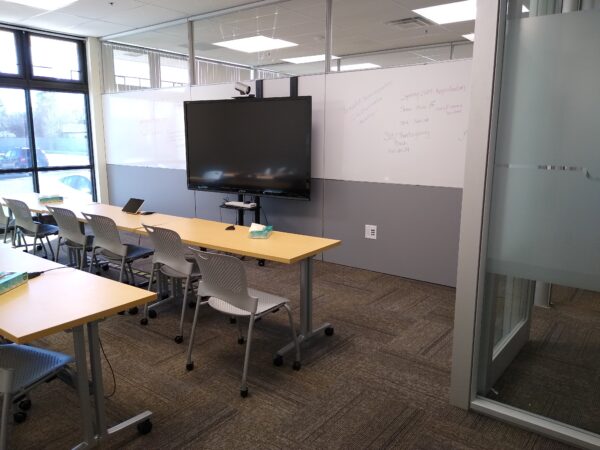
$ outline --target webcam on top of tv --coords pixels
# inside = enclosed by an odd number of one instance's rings
[[[244,96],[249,97],[254,97],[254,95],[250,94],[251,90],[251,86],[245,84],[240,82],[236,82],[234,86],[235,90],[237,91]]]

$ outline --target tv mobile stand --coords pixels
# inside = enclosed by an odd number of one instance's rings
[[[220,208],[237,210],[237,225],[244,226],[244,217],[246,211],[254,211],[254,223],[260,223],[260,209],[261,209],[259,196],[255,196],[254,201],[255,206],[239,206],[242,204],[244,203],[244,194],[238,194],[237,201],[240,205],[233,205],[228,204],[224,203],[220,205]],[[258,266],[265,266],[265,259],[258,259]]]

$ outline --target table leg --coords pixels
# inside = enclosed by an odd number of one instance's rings
[[[75,353],[77,377],[76,385],[80,401],[81,415],[83,422],[83,429],[84,441],[75,448],[83,448],[92,447],[96,445],[93,426],[93,420],[90,402],[87,366],[87,361],[83,326],[76,326],[73,330],[74,353]]]
[[[333,326],[329,323],[325,323],[316,328],[313,328],[312,313],[312,289],[313,267],[313,259],[310,257],[301,261],[300,288],[300,333],[297,338],[300,344],[311,339],[323,332],[328,335],[333,335]],[[282,356],[295,349],[294,343],[290,342],[276,353],[276,356]]]
[[[106,422],[104,395],[101,364],[101,357],[99,341],[98,324],[95,320],[95,322],[88,323],[88,333],[90,356],[92,371],[92,381],[96,414],[96,420],[97,432],[100,438],[105,438],[110,436],[131,426],[145,423],[144,427],[138,427],[138,430],[144,434],[151,430],[151,426],[149,419],[152,414],[150,411],[145,411],[127,420],[107,429]]]

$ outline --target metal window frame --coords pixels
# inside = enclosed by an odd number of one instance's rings
[[[0,74],[0,88],[20,89],[24,91],[25,97],[26,118],[28,129],[29,144],[31,155],[31,167],[19,169],[0,169],[0,176],[15,173],[32,173],[33,192],[39,192],[39,172],[56,172],[81,169],[89,169],[92,188],[92,200],[97,200],[97,191],[91,129],[91,117],[87,70],[87,59],[85,42],[80,38],[41,32],[33,30],[1,25],[0,30],[12,32],[15,37],[15,42],[20,73],[19,75]],[[84,95],[84,109],[86,116],[86,127],[88,147],[90,165],[76,165],[49,167],[38,167],[37,160],[37,147],[35,143],[35,131],[31,101],[31,90],[62,93],[78,93]],[[76,43],[81,74],[81,80],[67,80],[48,77],[33,76],[33,69],[30,51],[30,36],[37,36],[68,41]]]

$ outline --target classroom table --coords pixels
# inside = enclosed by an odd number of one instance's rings
[[[76,448],[86,448],[96,446],[113,434],[130,426],[147,422],[152,413],[148,410],[108,429],[106,420],[99,342],[98,321],[126,309],[144,304],[157,298],[155,293],[100,277],[13,249],[0,246],[0,271],[15,271],[32,272],[56,269],[43,274],[12,290],[0,295],[0,335],[18,344],[25,344],[61,331],[72,329],[77,372],[77,388],[80,399],[84,441]],[[95,414],[93,414],[89,396],[87,360],[84,332],[84,325],[87,329]]]
[[[142,225],[157,226],[176,231],[181,237],[183,242],[189,245],[287,264],[300,263],[300,334],[298,338],[300,343],[304,342],[324,331],[328,335],[334,334],[331,323],[324,323],[316,328],[313,326],[312,301],[313,256],[340,245],[340,240],[274,231],[268,239],[249,239],[247,227],[236,225],[234,230],[226,230],[229,224],[195,218],[187,218],[156,213],[148,215],[122,213],[121,207],[97,203],[90,203],[86,205],[73,205],[81,209],[72,209],[82,221],[81,212],[108,216],[114,220],[118,229],[142,235],[147,235]],[[276,357],[282,356],[294,348],[294,344],[291,342],[277,352]],[[35,208],[36,194],[28,194],[32,204]],[[65,199],[65,207],[70,209],[73,204],[70,199]],[[26,201],[28,197],[15,196],[14,198],[22,198]]]
[[[300,343],[304,342],[324,331],[328,335],[333,334],[333,327],[329,322],[313,328],[312,302],[313,256],[340,245],[342,241],[331,239],[274,231],[268,239],[252,239],[248,237],[248,227],[236,225],[234,230],[227,230],[229,224],[201,219],[177,217],[158,226],[172,230],[178,233],[184,243],[189,245],[287,264],[299,262],[301,266],[300,283],[300,334],[298,338]],[[281,357],[294,348],[295,343],[291,342],[276,353],[276,358]],[[145,230],[139,229],[139,234],[145,234]]]

